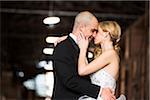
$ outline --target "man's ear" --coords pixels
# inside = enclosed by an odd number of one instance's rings
[[[81,33],[83,33],[85,29],[85,25],[81,24],[80,23],[79,29]]]

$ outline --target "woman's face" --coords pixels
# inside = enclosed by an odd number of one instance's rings
[[[99,25],[98,30],[98,32],[93,36],[94,38],[94,44],[100,44],[102,41],[105,35],[105,33]]]
[[[94,40],[94,44],[101,44],[103,42],[112,40],[111,39],[111,37],[108,31],[106,30],[105,32],[99,25],[98,30],[98,31],[95,35],[95,37],[93,34]]]

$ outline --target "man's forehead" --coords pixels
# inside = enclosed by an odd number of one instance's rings
[[[98,22],[94,21],[90,23],[93,25],[91,26],[97,26],[98,24]]]
[[[91,25],[91,28],[96,28],[97,29],[98,28],[98,24],[93,24],[95,25]]]
[[[98,27],[98,22],[95,22],[95,24],[94,22],[92,26],[94,27]]]
[[[93,23],[97,24],[98,22],[98,21],[94,16],[91,21]]]

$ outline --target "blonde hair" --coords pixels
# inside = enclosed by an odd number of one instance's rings
[[[109,32],[111,39],[113,43],[114,48],[119,55],[119,53],[120,49],[119,44],[121,33],[121,28],[119,24],[115,21],[103,21],[99,23],[99,28],[100,26],[102,30],[106,32]],[[99,47],[101,46],[96,46],[94,52],[95,58],[99,56],[102,52],[101,48]]]

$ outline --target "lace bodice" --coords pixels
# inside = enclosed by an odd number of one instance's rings
[[[116,80],[113,78],[115,77],[113,77],[107,72],[103,69],[100,70],[94,73],[90,76],[91,80],[92,83],[102,87],[105,88],[103,87],[107,87],[111,89],[115,92],[116,84]],[[90,97],[86,95],[82,96],[77,100],[104,100],[100,97],[97,98],[97,99]],[[115,100],[126,100],[126,97],[124,95],[120,95],[120,97]]]
[[[106,87],[110,88],[114,91],[115,91],[116,85],[116,80],[113,78],[115,77],[113,77],[107,72],[103,69],[100,70],[94,73],[90,76],[91,80],[92,83],[98,85],[102,87]]]

